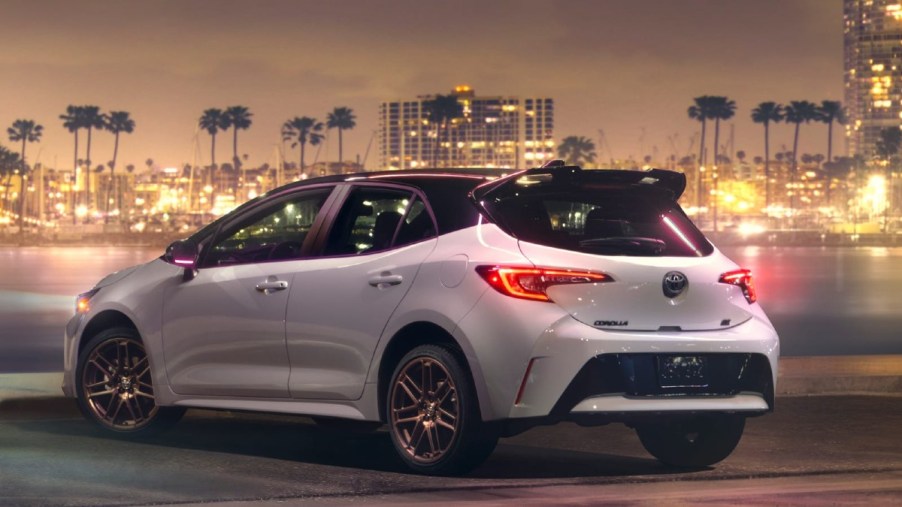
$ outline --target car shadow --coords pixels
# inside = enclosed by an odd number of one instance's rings
[[[158,435],[137,439],[122,437],[107,433],[83,419],[6,420],[10,424],[15,424],[23,431],[75,437],[82,439],[114,440],[124,445],[144,445],[240,455],[320,465],[404,474],[411,473],[396,455],[388,434],[385,430],[368,433],[345,431],[318,426],[305,417],[194,410],[172,429]],[[515,439],[501,439],[497,448],[485,463],[465,477],[472,479],[508,479],[619,478],[635,476],[656,476],[687,473],[694,471],[668,467],[651,458],[642,458],[597,452],[518,443],[529,440],[528,433]]]

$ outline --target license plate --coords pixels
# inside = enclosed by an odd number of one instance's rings
[[[664,388],[683,387],[706,387],[708,384],[706,366],[706,358],[699,356],[658,356],[658,379],[660,387]]]

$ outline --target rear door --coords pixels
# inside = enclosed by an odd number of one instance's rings
[[[291,365],[290,392],[294,399],[357,399],[362,394],[367,373],[380,337],[390,317],[410,288],[421,264],[434,248],[437,240],[434,219],[422,196],[412,189],[396,186],[356,184],[350,190],[321,245],[320,258],[305,262],[295,274],[287,308],[287,347]]]

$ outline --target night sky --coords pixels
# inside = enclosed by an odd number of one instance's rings
[[[31,118],[46,127],[42,143],[28,146],[28,161],[67,169],[72,165],[73,139],[58,119],[68,105],[98,104],[103,111],[126,110],[136,119],[136,132],[121,139],[119,167],[131,163],[142,169],[151,157],[159,168],[193,162],[196,122],[205,108],[245,105],[254,113],[251,129],[239,133],[239,152],[248,154],[250,163],[274,162],[281,123],[293,116],[313,116],[323,121],[334,106],[350,106],[357,116],[357,128],[345,133],[345,159],[363,156],[376,124],[379,102],[450,91],[457,84],[470,84],[479,95],[551,96],[556,101],[555,136],[581,135],[597,140],[599,128],[605,132],[615,157],[653,155],[662,161],[673,153],[668,137],[674,137],[678,156],[686,155],[690,138],[700,127],[685,114],[694,96],[725,95],[737,102],[736,118],[722,129],[722,145],[729,137],[729,124],[735,125],[735,149],[763,156],[763,128],[749,120],[750,110],[762,101],[842,100],[842,0],[733,0],[464,1],[156,1],[152,2],[0,0],[0,123],[4,133],[0,143],[18,151],[4,131],[17,118]],[[826,125],[803,125],[799,153],[826,152]],[[95,136],[92,158],[96,165],[112,158],[112,134],[101,133]],[[772,130],[772,151],[792,144],[792,127],[781,125]],[[217,136],[217,162],[231,159],[231,133]],[[210,136],[201,132],[198,164],[209,164]],[[337,158],[337,136],[333,133],[318,160]],[[373,143],[366,166],[371,169],[378,164],[378,145]],[[837,132],[838,152],[845,150]],[[286,157],[297,161],[296,150]]]

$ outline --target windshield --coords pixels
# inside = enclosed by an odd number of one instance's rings
[[[655,256],[706,256],[713,252],[712,246],[665,191],[654,187],[582,185],[545,185],[533,182],[509,185],[492,194],[482,204],[493,219],[510,234],[524,241],[570,250],[603,255]]]

